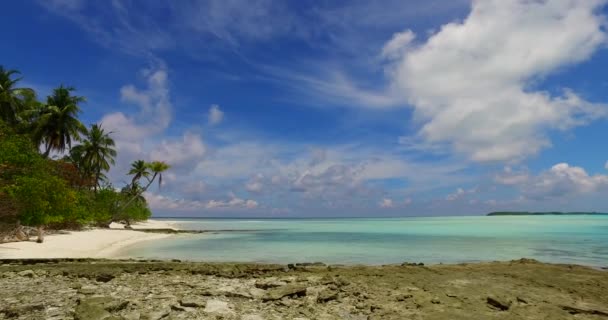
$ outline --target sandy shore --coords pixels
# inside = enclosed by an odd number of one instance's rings
[[[168,234],[156,233],[148,233],[131,230],[125,230],[123,225],[119,224],[113,223],[110,229],[96,229],[84,231],[77,231],[67,234],[47,235],[43,244],[39,244],[33,241],[0,244],[0,258],[9,259],[44,258],[110,258],[115,257],[116,253],[128,246],[141,242],[166,238],[172,236]],[[175,223],[171,221],[153,220],[147,221],[133,225],[133,229],[165,229],[169,228],[176,229]]]

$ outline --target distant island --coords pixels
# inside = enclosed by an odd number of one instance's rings
[[[590,212],[492,212],[487,214],[487,216],[517,216],[538,215],[608,215],[608,213]]]

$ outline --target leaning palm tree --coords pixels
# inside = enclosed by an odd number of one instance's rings
[[[115,164],[115,158],[117,154],[116,150],[114,148],[115,144],[114,140],[110,137],[111,132],[106,132],[99,124],[93,124],[90,130],[85,130],[83,143],[73,148],[75,150],[74,155],[80,158],[78,162],[84,176],[91,175],[95,178],[94,190],[96,193],[98,188],[101,184],[102,178],[104,178],[103,172],[109,171],[111,165]]]
[[[41,110],[33,129],[33,138],[35,143],[39,145],[44,144],[45,149],[44,156],[47,157],[52,150],[63,152],[67,148],[71,148],[73,140],[80,141],[80,135],[86,133],[86,127],[79,121],[78,116],[81,111],[79,104],[85,102],[85,97],[73,96],[72,93],[75,89],[72,87],[64,87],[63,85],[54,90],[52,95],[47,97],[46,105]]]
[[[167,163],[160,161],[154,161],[145,164],[152,173],[153,173],[152,178],[148,180],[147,186],[141,188],[133,195],[131,197],[122,207],[123,210],[128,207],[131,203],[142,196],[148,189],[153,183],[158,176],[159,189],[162,183],[162,173],[169,169],[171,167]]]
[[[17,83],[23,78],[13,78],[14,75],[20,74],[20,72],[16,70],[10,70],[4,69],[4,67],[0,65],[0,119],[11,125],[16,125],[20,120],[20,113],[26,109],[28,103],[35,100],[35,93],[33,89],[27,88],[21,88],[17,87]]]
[[[147,163],[143,160],[136,160],[131,164],[131,168],[129,172],[128,171],[128,175],[133,175],[131,186],[134,187],[138,184],[137,183],[142,177],[147,179],[148,180],[150,176],[149,167]]]

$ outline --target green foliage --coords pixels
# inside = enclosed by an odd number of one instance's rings
[[[32,137],[37,145],[44,144],[46,150],[44,154],[47,157],[52,150],[63,152],[67,148],[71,148],[73,140],[77,141],[80,140],[80,136],[86,132],[86,128],[77,117],[81,112],[79,104],[85,102],[85,97],[73,96],[72,93],[75,89],[71,87],[60,86],[54,90],[52,95],[47,97],[47,101],[45,106],[39,110],[40,114],[35,119],[35,123],[33,126]]]
[[[73,95],[74,88],[61,86],[55,89],[44,104],[37,100],[35,92],[27,88],[17,88],[19,71],[5,69],[0,65],[0,224],[10,225],[17,221],[29,226],[49,226],[59,228],[77,228],[87,225],[107,225],[113,221],[132,222],[149,219],[151,213],[143,194],[157,178],[160,186],[163,172],[170,168],[165,162],[147,162],[140,160],[134,162],[129,172],[133,177],[131,182],[120,192],[109,185],[101,189],[101,182],[106,181],[105,173],[109,171],[117,155],[114,141],[100,125],[94,124],[88,131],[78,118],[81,111],[80,106],[86,98]],[[50,151],[66,151],[70,153],[61,160],[48,159]],[[42,144],[46,151],[41,156],[39,148]],[[73,141],[82,141],[77,146],[71,146]],[[142,179],[146,179],[144,188],[139,184]]]
[[[8,187],[8,194],[16,200],[19,213],[19,218],[23,224],[36,226],[41,225],[47,225],[51,223],[59,223],[64,222],[68,219],[78,220],[78,205],[76,192],[68,187],[64,181],[58,177],[47,174],[38,174],[31,176],[20,176],[16,178],[14,185]]]

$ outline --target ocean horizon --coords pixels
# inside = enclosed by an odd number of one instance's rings
[[[523,258],[531,258],[550,263],[568,263],[600,267],[608,266],[608,216],[598,215],[577,216],[445,216],[386,218],[359,217],[355,218],[192,218],[158,217],[154,219],[175,220],[179,228],[187,230],[207,230],[216,232],[193,235],[181,235],[166,239],[141,243],[125,248],[119,255],[127,257],[153,259],[175,259],[216,262],[300,263],[305,262],[321,262],[331,264],[355,264],[376,265],[412,262],[429,264],[501,261]]]

